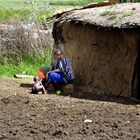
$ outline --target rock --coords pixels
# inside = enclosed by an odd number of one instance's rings
[[[74,92],[74,88],[73,84],[69,84],[63,87],[65,88],[63,89],[64,91],[64,93],[73,93]]]
[[[89,119],[87,119],[83,122],[86,123],[92,123],[93,121]]]

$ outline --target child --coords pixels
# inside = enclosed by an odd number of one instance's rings
[[[44,93],[45,95],[47,93],[45,89],[46,87],[47,89],[48,78],[47,73],[52,70],[52,66],[51,65],[49,66],[44,66],[39,68],[38,72],[38,76],[35,76],[33,80],[34,80],[34,84],[32,88],[32,93],[36,94],[40,91]]]
[[[47,94],[47,93],[43,84],[42,85],[42,80],[37,77],[34,77],[34,86],[32,88],[32,93],[36,94],[41,91],[43,94]]]
[[[38,78],[41,79],[43,85],[46,86],[48,79],[48,72],[52,70],[52,65],[48,65],[50,66],[43,66],[38,69]]]

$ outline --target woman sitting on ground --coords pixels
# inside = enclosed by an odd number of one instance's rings
[[[52,71],[47,72],[48,76],[48,83],[50,83],[54,86],[55,90],[62,90],[63,86],[67,84],[72,84],[74,80],[74,75],[71,65],[71,61],[69,59],[65,58],[62,56],[62,52],[58,49],[54,51],[54,56],[55,60],[52,66]]]

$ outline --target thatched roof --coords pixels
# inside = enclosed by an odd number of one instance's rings
[[[140,27],[140,3],[125,3],[121,4],[115,4],[107,6],[92,8],[76,10],[68,12],[67,12],[59,17],[58,20],[62,22],[73,21],[71,22],[77,23],[88,24],[98,26],[106,27],[121,28],[131,28]]]

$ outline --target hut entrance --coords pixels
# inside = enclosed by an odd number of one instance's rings
[[[132,82],[132,96],[137,99],[140,100],[140,49],[139,49],[137,58],[136,59],[134,71]]]

